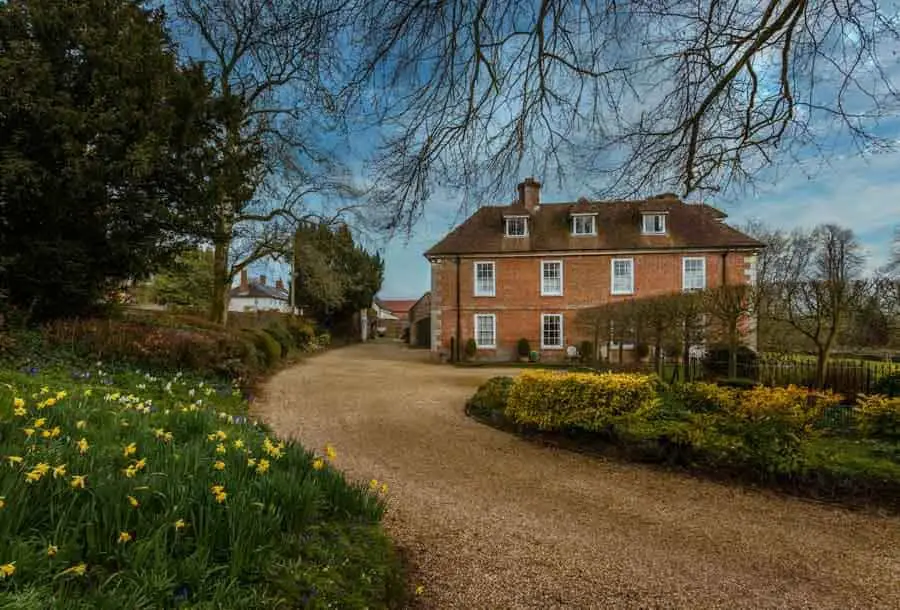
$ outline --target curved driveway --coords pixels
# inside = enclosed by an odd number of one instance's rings
[[[419,608],[900,608],[900,519],[880,517],[691,478],[685,475],[539,447],[471,420],[463,414],[463,403],[479,384],[498,371],[457,368],[425,362],[425,353],[385,344],[342,348],[311,359],[272,378],[256,411],[283,436],[296,436],[310,449],[333,443],[338,453],[335,464],[353,478],[384,480],[389,486],[388,530],[411,559],[414,581],[426,587],[414,603]]]

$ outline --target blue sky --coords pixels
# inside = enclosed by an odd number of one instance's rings
[[[758,186],[756,192],[742,195],[732,194],[703,200],[728,212],[730,224],[739,224],[757,217],[771,226],[787,229],[812,226],[822,223],[836,223],[854,230],[868,254],[870,269],[883,264],[888,259],[894,226],[900,224],[900,152],[864,157],[848,146],[843,156],[839,152],[828,161],[814,160],[808,172],[782,165],[778,172],[768,171],[762,178],[767,182]],[[429,265],[421,254],[455,225],[462,202],[446,193],[442,198],[429,201],[425,213],[407,242],[402,238],[393,239],[385,248],[386,274],[381,296],[417,298],[430,287]],[[591,196],[590,192],[577,184],[565,185],[561,188],[556,183],[546,183],[542,190],[542,201],[573,201],[582,195]],[[513,197],[516,184],[510,184],[509,199]]]

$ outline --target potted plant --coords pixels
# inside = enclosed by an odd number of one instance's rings
[[[539,360],[540,355],[538,351],[532,350],[529,355],[529,361],[532,362],[538,362]]]
[[[517,353],[521,362],[528,362],[531,351],[529,341],[525,338],[519,338],[517,346]]]
[[[466,343],[465,348],[465,353],[466,359],[470,361],[474,359],[476,355],[477,351],[477,344],[474,338],[470,338]]]

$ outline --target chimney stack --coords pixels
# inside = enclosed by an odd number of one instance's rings
[[[241,270],[240,275],[240,288],[243,290],[247,290],[249,287],[249,278],[247,268]]]
[[[266,285],[267,277],[264,275],[260,275],[259,278],[259,283],[264,286]]]
[[[282,279],[277,279],[275,285],[276,289],[280,290],[284,290],[284,287]]]
[[[527,211],[532,212],[536,211],[540,205],[540,192],[541,184],[532,177],[528,177],[523,182],[518,185],[519,199],[519,203],[525,207]]]

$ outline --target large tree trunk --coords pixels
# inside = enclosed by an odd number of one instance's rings
[[[214,248],[213,293],[210,314],[211,321],[224,325],[227,321],[229,290],[231,282],[228,261],[228,256],[231,240],[231,234],[219,233],[215,241]]]
[[[736,325],[733,325],[729,330],[729,350],[728,377],[734,380],[737,376],[737,368],[738,360],[737,356],[739,346],[738,335]]]
[[[815,385],[816,389],[824,389],[826,378],[830,356],[836,332],[833,328],[829,333],[826,341],[818,345]]]

